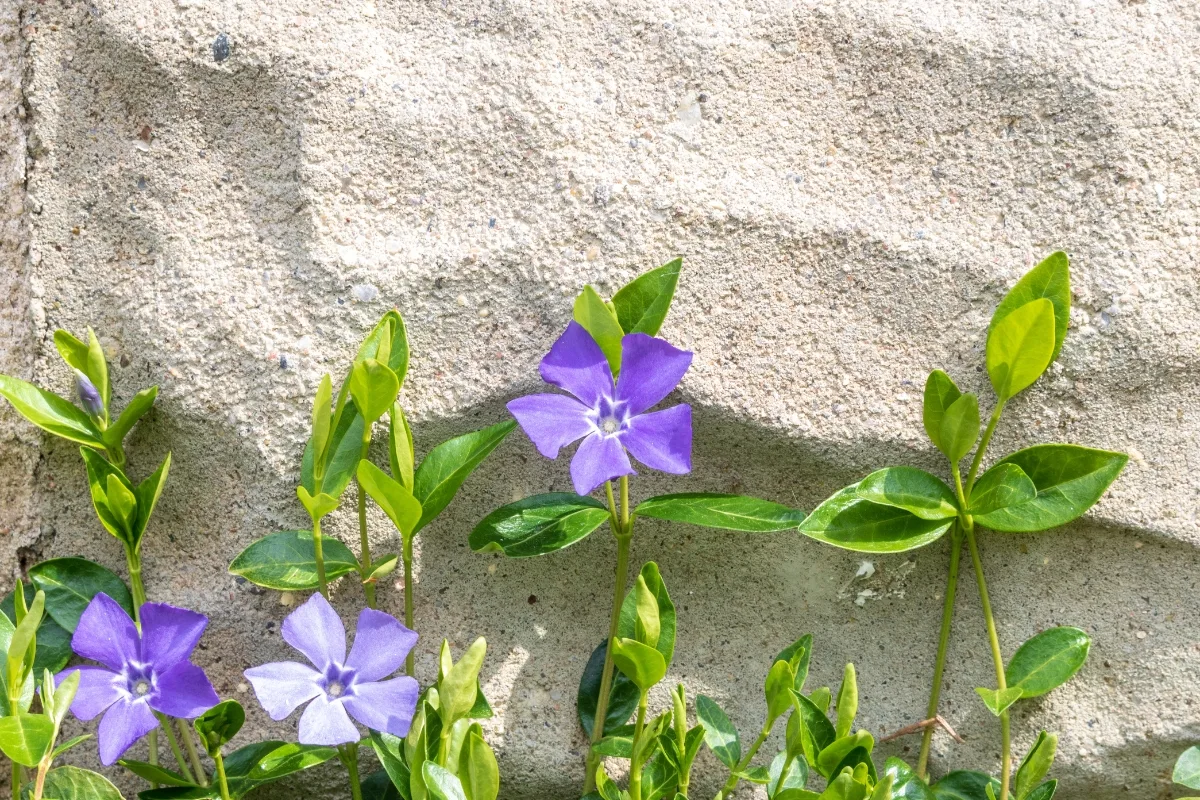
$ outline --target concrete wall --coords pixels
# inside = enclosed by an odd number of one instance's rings
[[[235,583],[224,568],[249,541],[306,519],[293,493],[311,396],[323,371],[340,373],[369,324],[394,304],[407,318],[415,355],[405,395],[419,446],[505,418],[504,400],[537,387],[536,362],[569,318],[571,296],[587,281],[606,291],[679,253],[686,269],[664,336],[698,354],[680,393],[696,410],[696,473],[684,479],[638,478],[635,494],[673,489],[742,491],[810,508],[837,487],[889,462],[941,468],[921,429],[919,394],[927,371],[938,366],[987,398],[981,335],[998,298],[1034,260],[1059,247],[1073,256],[1073,328],[1052,374],[1012,404],[995,447],[1060,439],[1132,453],[1125,475],[1089,517],[1048,536],[987,535],[983,545],[1006,651],[1047,625],[1079,624],[1096,639],[1090,662],[1074,682],[1015,714],[1019,752],[1043,726],[1058,731],[1063,798],[1166,797],[1169,763],[1200,731],[1200,293],[1197,288],[1200,223],[1200,12],[1194,2],[837,0],[826,2],[441,2],[262,0],[29,0],[19,11],[7,0],[0,28],[0,326],[0,367],[66,393],[70,381],[50,342],[53,329],[96,327],[109,354],[118,404],[149,383],[161,385],[158,407],[131,436],[130,469],[139,478],[173,450],[171,478],[144,549],[149,595],[213,615],[199,658],[221,692],[252,707],[246,734],[292,735],[293,723],[272,725],[245,692],[241,670],[288,652],[277,633],[288,600]],[[815,679],[833,683],[846,659],[858,662],[865,725],[884,733],[920,718],[931,670],[949,544],[875,561],[873,578],[854,581],[861,559],[791,535],[747,536],[645,522],[634,558],[658,560],[679,607],[681,646],[671,676],[720,699],[747,733],[762,719],[761,681],[773,653],[805,631],[816,632]],[[524,494],[569,486],[565,461],[547,462],[515,434],[422,539],[418,588],[421,674],[432,675],[437,641],[489,637],[486,685],[499,713],[491,727],[510,797],[567,798],[580,779],[583,741],[574,724],[574,687],[588,652],[604,635],[613,541],[604,531],[555,557],[513,562],[469,552],[466,534],[488,509]],[[120,566],[120,548],[95,522],[76,448],[45,438],[0,407],[0,541],[5,579],[38,559],[75,553]],[[997,725],[971,691],[992,674],[973,582],[965,579],[955,623],[945,714],[968,741],[937,738],[935,769],[997,767]],[[384,517],[375,516],[376,548],[397,547]],[[355,522],[342,511],[331,529],[350,540]],[[349,614],[360,595],[344,586],[338,600]],[[882,749],[915,757],[915,738]],[[28,199],[21,197],[28,134]]]

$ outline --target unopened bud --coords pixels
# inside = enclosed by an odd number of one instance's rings
[[[81,405],[88,414],[93,417],[101,417],[104,412],[104,403],[99,391],[87,376],[81,370],[75,370],[76,382],[76,389]]]

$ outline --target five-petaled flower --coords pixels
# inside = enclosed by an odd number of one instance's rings
[[[651,468],[674,474],[684,474],[691,470],[691,407],[685,403],[646,414],[676,387],[691,364],[692,353],[678,349],[663,340],[639,333],[623,336],[621,368],[616,383],[600,346],[582,326],[572,321],[541,362],[540,373],[545,381],[574,395],[538,394],[515,399],[507,406],[542,455],[554,459],[562,448],[583,438],[571,462],[571,474],[576,492],[585,496],[606,481],[634,473],[628,454]]]
[[[107,594],[96,594],[82,614],[71,641],[74,653],[104,665],[73,667],[58,673],[56,684],[77,670],[81,680],[70,710],[82,720],[90,720],[103,712],[98,731],[100,761],[106,766],[115,762],[132,744],[160,724],[155,712],[178,718],[196,718],[220,700],[202,669],[188,661],[207,624],[208,617],[193,611],[164,604],[146,603],[138,610],[142,626],[141,634],[125,610]]]
[[[321,594],[315,594],[282,622],[282,637],[316,667],[294,662],[270,663],[245,671],[260,703],[274,720],[282,720],[311,699],[299,722],[299,742],[305,744],[332,746],[360,741],[360,735],[350,717],[369,728],[403,737],[409,731],[419,693],[417,681],[407,676],[382,680],[399,669],[417,639],[417,634],[386,613],[367,608],[361,611],[351,652],[346,656],[346,632],[340,617]]]

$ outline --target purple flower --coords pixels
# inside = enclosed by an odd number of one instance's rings
[[[98,389],[82,371],[75,369],[75,387],[83,409],[92,417],[101,417],[104,412],[104,404]]]
[[[56,676],[56,685],[73,672],[80,672],[80,683],[70,710],[83,721],[103,714],[98,730],[100,760],[106,766],[115,762],[134,742],[159,725],[155,712],[178,718],[195,718],[220,701],[203,670],[188,661],[207,624],[208,618],[196,612],[163,604],[147,603],[140,606],[141,634],[123,608],[105,593],[96,594],[82,614],[71,643],[76,654],[104,665],[68,668]]]
[[[360,735],[350,717],[369,728],[402,737],[408,734],[419,693],[417,681],[405,676],[382,680],[399,669],[418,636],[388,614],[368,608],[361,611],[352,648],[347,658],[345,629],[338,615],[322,595],[315,594],[282,622],[282,637],[316,667],[294,662],[270,663],[245,671],[260,703],[274,720],[282,720],[311,699],[299,722],[299,743],[332,746],[360,741]]]
[[[554,459],[562,448],[583,438],[571,462],[571,475],[577,494],[586,495],[608,480],[634,473],[628,454],[649,467],[677,475],[691,471],[691,406],[682,404],[651,413],[644,413],[664,399],[679,383],[691,363],[693,353],[677,349],[663,340],[639,333],[623,336],[621,369],[615,385],[605,356],[590,334],[577,323],[572,321],[539,365],[543,380],[574,395],[538,394],[515,399],[507,406],[542,455]]]

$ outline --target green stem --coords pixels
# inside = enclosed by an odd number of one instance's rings
[[[772,724],[767,724],[754,741],[747,752],[735,767],[726,783],[716,795],[714,800],[725,800],[736,788],[740,779],[739,774],[744,772],[761,746],[770,734]]]
[[[155,716],[158,718],[160,725],[166,734],[170,748],[175,758],[181,775],[186,778],[189,782],[196,783],[196,778],[188,767],[177,739],[173,730],[167,717],[159,712],[155,712]]]
[[[778,783],[774,789],[774,794],[778,795],[788,775],[791,766],[794,762],[796,753],[788,752],[779,775]]]
[[[956,524],[953,531],[949,574],[946,587],[935,667],[926,715],[927,720],[935,718],[938,713],[945,664],[951,630],[961,558],[962,544],[962,529]],[[917,775],[923,780],[927,780],[927,769],[934,729],[934,725],[927,725],[924,730],[917,766]]]
[[[371,573],[373,568],[371,558],[367,524],[366,503],[366,492],[356,478],[358,489],[357,507],[360,533],[361,564],[360,569],[361,578],[365,581]],[[367,459],[372,432],[372,423],[366,423],[364,427],[360,461]],[[376,609],[376,588],[374,582],[364,582],[363,587],[368,607]]]
[[[358,744],[356,742],[351,744],[343,746],[339,748],[341,759],[347,770],[349,778],[352,800],[362,800],[362,792],[358,769]]]
[[[315,516],[312,519],[312,536],[314,548],[314,553],[319,585],[319,590],[322,596],[328,599],[329,595],[328,590],[326,571],[323,556],[323,536],[319,517]]]
[[[12,763],[11,778],[12,800],[20,800],[20,796],[22,785],[22,779],[21,766],[15,762]]]
[[[221,752],[218,749],[214,756],[217,777],[222,800],[231,800],[223,759]]]
[[[998,690],[1002,694],[1007,689],[1004,663],[983,570],[983,566],[974,534],[973,520],[967,516],[966,538],[971,555],[987,629],[991,651],[994,663]],[[1009,713],[1007,709],[1000,714],[1002,755],[1001,776],[1001,791],[998,800],[1008,800],[1011,768],[1011,742]]]
[[[631,800],[641,800],[641,784],[642,762],[639,752],[639,746],[644,730],[647,707],[648,694],[645,690],[640,693],[633,740],[633,756],[631,762],[628,786]]]
[[[412,536],[404,537],[402,552],[404,575],[404,602],[405,624],[410,630],[414,630],[414,603],[413,580],[413,553]],[[408,676],[415,676],[414,653],[411,648],[405,659],[405,671]]]
[[[120,442],[110,446],[106,446],[106,452],[110,463],[119,470],[124,471],[126,464],[126,455]]]
[[[136,627],[141,631],[141,624],[140,613],[141,607],[146,601],[146,595],[141,575],[141,569],[140,554],[133,546],[126,544],[125,551],[130,581],[131,594],[134,606],[134,619]],[[148,763],[158,766],[158,731],[155,729],[150,731],[147,737],[148,749]],[[157,788],[157,784],[151,781],[151,788]]]
[[[177,719],[176,721],[180,730],[182,739],[197,780],[200,786],[204,787],[208,786],[208,776],[201,762],[195,742],[189,729],[183,720]]]
[[[999,400],[992,413],[974,457],[969,471],[965,489],[965,496],[969,498],[985,454],[1000,418],[1006,402],[1005,400]]]
[[[617,634],[621,608],[626,588],[632,528],[628,520],[628,479],[622,478],[620,483],[625,517],[619,517],[610,481],[606,483],[606,492],[609,503],[610,525],[617,540],[617,560],[608,638],[606,640],[606,651],[591,738],[592,745],[603,737],[613,676],[612,643]],[[600,758],[589,748],[586,760],[586,773],[583,794],[591,792],[595,787],[595,771]]]

